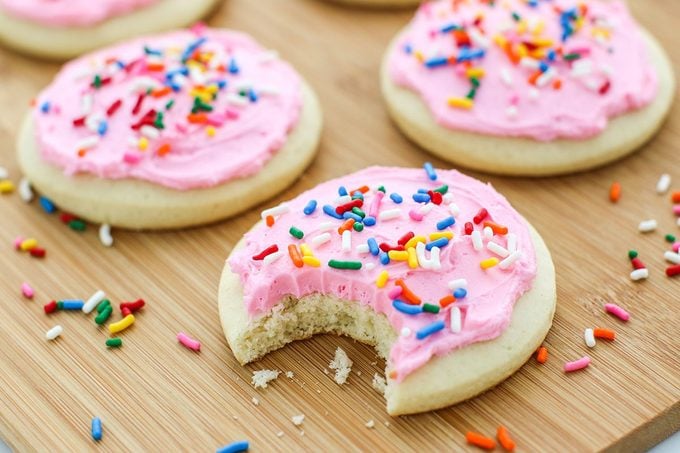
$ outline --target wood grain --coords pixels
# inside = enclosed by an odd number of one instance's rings
[[[82,234],[74,233],[34,204],[24,205],[16,195],[0,197],[0,436],[18,451],[81,451],[95,448],[88,432],[91,417],[100,416],[104,423],[104,440],[95,447],[104,451],[209,451],[238,438],[251,439],[253,451],[306,449],[386,451],[463,450],[465,431],[472,429],[492,435],[500,422],[506,425],[518,443],[518,451],[641,451],[680,428],[680,320],[678,314],[680,280],[663,276],[664,232],[679,234],[667,196],[657,196],[653,189],[661,172],[670,172],[679,187],[680,112],[676,108],[660,134],[640,152],[606,168],[573,176],[545,179],[516,179],[473,175],[492,182],[541,232],[553,253],[558,275],[558,307],[554,326],[546,341],[551,356],[543,367],[531,361],[502,385],[471,401],[435,413],[397,418],[386,416],[382,397],[369,386],[373,375],[384,367],[370,348],[343,338],[323,336],[292,345],[251,366],[240,367],[228,350],[220,329],[216,304],[217,283],[226,256],[238,239],[257,220],[259,208],[232,220],[202,228],[166,233],[114,232],[116,243],[113,249],[101,248],[94,227]],[[325,110],[326,125],[318,158],[294,186],[266,205],[280,202],[324,180],[374,164],[419,165],[427,158],[442,167],[448,166],[409,143],[389,122],[378,88],[378,68],[383,49],[395,32],[407,22],[411,12],[354,10],[315,0],[230,0],[209,20],[210,24],[245,30],[292,62],[318,91]],[[19,178],[14,156],[14,136],[29,100],[56,72],[59,65],[36,61],[0,49],[0,164],[9,168],[15,181]],[[104,344],[106,333],[83,315],[74,313],[43,314],[41,306],[52,298],[87,297],[101,287],[116,301],[144,297],[149,303],[135,325],[123,334],[124,347],[107,352]],[[680,43],[676,34],[680,3],[673,0],[631,1],[634,13],[667,48],[677,69],[680,58]],[[618,339],[589,351],[594,363],[584,372],[564,376],[561,364],[586,353],[581,330],[592,325],[616,328]],[[347,385],[340,387],[323,372],[339,344],[356,363]],[[14,251],[11,244],[16,235],[35,236],[49,249],[47,258],[40,261]],[[628,280],[627,249],[636,247],[651,270],[650,280],[636,284]],[[251,371],[263,368],[294,371],[294,380],[283,378],[256,392],[250,384]],[[632,320],[625,325],[603,313],[601,305],[612,300],[630,309]],[[197,354],[178,346],[174,335],[181,330],[202,340],[204,350]],[[643,236],[636,231],[638,221],[651,217],[659,219],[659,232]],[[624,195],[617,206],[607,202],[608,185],[614,180],[622,181]],[[64,335],[54,343],[44,341],[45,330],[57,323],[64,325]],[[22,281],[30,281],[38,293],[34,301],[23,300],[18,289]],[[301,428],[293,426],[290,417],[303,412],[307,417]],[[370,418],[377,423],[372,431],[363,426]]]

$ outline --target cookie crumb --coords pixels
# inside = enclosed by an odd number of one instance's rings
[[[291,371],[287,371],[285,374],[285,376],[289,379],[293,379],[294,375],[295,374]]]
[[[370,429],[374,428],[375,424],[374,420],[371,419],[365,423],[365,427],[369,429]]]
[[[295,426],[299,426],[304,422],[305,416],[304,414],[302,414],[298,415],[292,416],[291,420]]]
[[[270,370],[265,369],[253,372],[251,383],[256,388],[268,388],[268,383],[278,378],[278,377],[281,372],[277,370]]]
[[[343,385],[347,381],[353,362],[349,358],[344,350],[338,347],[335,352],[334,359],[330,362],[329,367],[335,371],[335,375],[334,379],[339,385]]]
[[[284,432],[282,431],[280,431],[275,435],[279,438],[283,437],[284,436]]]
[[[389,421],[385,421],[384,424],[386,427],[390,427],[390,423]]]
[[[373,388],[380,393],[384,395],[386,386],[386,382],[385,378],[381,376],[377,373],[375,373],[373,378],[372,385]]]
[[[238,420],[238,416],[234,415],[232,416],[233,420]]]
[[[254,405],[257,406],[259,405],[259,400],[255,397],[253,397],[252,400],[251,400]]]
[[[361,372],[362,371],[358,370],[355,372],[357,375],[357,376],[361,376]]]

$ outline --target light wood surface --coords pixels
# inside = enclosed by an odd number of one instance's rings
[[[661,133],[639,153],[606,168],[574,176],[544,179],[512,179],[473,174],[492,183],[538,228],[552,251],[558,276],[558,306],[554,326],[546,341],[551,357],[542,367],[532,360],[500,386],[468,402],[432,413],[398,418],[387,417],[382,398],[370,385],[373,374],[384,366],[369,347],[341,338],[325,336],[291,345],[248,367],[239,366],[228,350],[220,328],[216,303],[218,281],[225,257],[242,234],[257,220],[260,207],[238,218],[207,227],[168,233],[115,232],[115,247],[107,250],[99,244],[94,226],[82,234],[73,232],[33,203],[26,206],[16,194],[0,197],[0,436],[18,451],[209,451],[236,439],[250,439],[253,451],[291,450],[462,451],[467,429],[493,435],[500,422],[509,428],[521,451],[640,451],[680,428],[680,324],[678,312],[680,280],[663,276],[664,233],[680,234],[666,196],[658,196],[654,190],[659,174],[669,171],[680,189],[680,112],[676,107]],[[208,23],[245,30],[292,61],[318,91],[325,113],[325,127],[319,157],[295,185],[266,205],[276,204],[322,181],[372,164],[421,165],[427,158],[440,167],[447,167],[408,142],[388,120],[378,87],[378,70],[384,46],[411,15],[408,11],[384,12],[349,9],[315,0],[228,0]],[[58,66],[0,50],[0,161],[18,181],[13,142],[28,101],[58,71]],[[106,333],[82,314],[63,312],[46,317],[41,306],[52,298],[87,297],[101,287],[116,301],[144,297],[148,304],[134,326],[122,334],[124,344],[121,350],[105,350]],[[676,35],[680,4],[676,0],[631,1],[634,13],[667,48],[677,70],[680,59],[680,43]],[[355,363],[349,382],[340,388],[324,371],[339,344]],[[35,236],[49,251],[42,262],[12,250],[12,241],[16,235]],[[586,326],[614,327],[618,339],[587,351],[581,335]],[[263,391],[250,386],[251,371],[263,368],[295,372],[292,381],[282,376]],[[652,273],[649,281],[631,283],[626,251],[636,247]],[[614,301],[630,309],[633,318],[626,325],[603,313],[602,303]],[[563,363],[588,353],[594,361],[588,370],[567,376],[561,372]],[[174,338],[179,330],[201,339],[204,349],[198,354],[181,347]],[[103,418],[105,439],[95,446],[88,427],[93,416]],[[621,181],[624,193],[618,206],[607,202],[608,187],[613,180]],[[659,232],[642,236],[636,226],[644,218],[658,218]],[[44,340],[45,330],[57,323],[65,326],[62,338],[50,344]],[[22,299],[18,286],[28,280],[38,292],[33,302]],[[291,415],[307,415],[300,429],[292,424]],[[363,426],[374,419],[375,429]]]

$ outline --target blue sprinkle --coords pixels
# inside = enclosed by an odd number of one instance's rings
[[[196,49],[202,45],[203,43],[207,41],[207,37],[200,37],[188,45],[183,52],[181,58],[183,62],[184,62],[189,59]]]
[[[467,293],[466,289],[462,288],[458,288],[453,292],[453,296],[457,299],[462,299],[466,297]]]
[[[91,432],[92,438],[96,441],[100,441],[102,438],[102,423],[100,417],[96,417],[92,419],[91,426]]]
[[[363,201],[364,200],[364,196],[363,195],[360,191],[357,191],[352,194],[352,199],[359,199]]]
[[[434,57],[428,60],[424,63],[426,67],[431,68],[433,68],[446,65],[448,64],[448,59],[449,58],[441,56],[443,57]]]
[[[343,219],[342,215],[336,213],[335,209],[333,206],[329,205],[324,205],[323,208],[323,212],[328,215],[334,218],[342,220]]]
[[[391,200],[395,203],[397,204],[401,204],[403,201],[403,197],[396,193],[391,193],[390,196]]]
[[[420,188],[417,191],[417,193],[428,194],[428,189]]]
[[[419,203],[428,203],[430,200],[430,196],[427,194],[417,193],[413,195],[413,200]]]
[[[549,61],[554,62],[556,59],[557,55],[555,51],[556,50],[550,49],[548,52],[547,57]]]
[[[376,220],[375,217],[370,216],[366,216],[363,220],[364,225],[367,226],[373,226],[376,224]]]
[[[444,26],[440,28],[440,30],[442,33],[446,33],[450,32],[454,30],[459,30],[462,28],[458,25],[453,23],[445,25]]]
[[[430,180],[435,181],[437,180],[437,176],[432,164],[429,162],[425,162],[424,167],[423,165],[425,172],[426,170],[427,175]]]
[[[124,62],[120,60],[116,60],[115,62],[116,66],[120,69],[124,69],[125,67],[126,66]]]
[[[376,240],[372,237],[367,240],[367,242],[370,253],[375,256],[377,256],[380,254],[380,250]]]
[[[425,246],[426,250],[430,251],[433,247],[437,247],[441,249],[441,248],[449,244],[449,239],[445,237],[443,237],[429,243]]]
[[[303,211],[305,215],[311,215],[316,209],[317,205],[317,201],[313,199],[311,199],[304,208]]]
[[[229,73],[234,74],[238,74],[239,72],[239,68],[234,58],[231,58],[228,67]]]
[[[48,113],[50,109],[50,102],[48,101],[46,101],[41,104],[40,109],[42,113]]]
[[[100,136],[104,136],[106,133],[108,129],[108,124],[106,121],[102,120],[103,121],[100,121],[97,128],[97,132]]]
[[[223,79],[216,81],[216,84],[220,90],[225,88],[226,86],[227,88],[227,80]]]
[[[258,96],[254,89],[251,88],[248,93],[248,96],[251,102],[253,102],[253,103],[258,101]]]
[[[355,220],[357,222],[363,222],[363,220],[359,215],[355,214],[350,211],[345,211],[343,214],[343,219],[347,219],[351,218]]]
[[[540,68],[541,72],[545,72],[547,71],[549,67],[547,63],[543,61],[540,61],[539,64],[539,70]]]
[[[172,83],[168,85],[173,91],[173,92],[177,92],[181,91],[182,87],[178,84],[174,83]]]
[[[52,201],[47,198],[43,196],[39,197],[39,202],[41,206],[46,213],[51,214],[55,212],[56,211],[56,207]]]
[[[385,265],[389,264],[390,260],[390,259],[387,253],[382,251],[381,250],[379,257],[381,264]]]
[[[444,329],[445,323],[442,319],[425,326],[416,332],[416,338],[421,340],[439,331]]]
[[[216,453],[235,453],[247,451],[249,448],[249,441],[237,441],[222,447],[217,450],[216,449]]]
[[[162,56],[162,52],[160,50],[154,49],[151,48],[145,45],[144,48],[144,50],[145,54],[150,55]]]
[[[404,52],[407,54],[411,54],[413,50],[411,45],[409,44],[405,44],[403,47]]]
[[[485,53],[484,49],[477,49],[469,50],[471,49],[461,48],[456,60],[457,63],[468,61],[484,57]]]
[[[347,190],[344,186],[340,186],[338,189],[338,194],[341,196],[346,196],[348,195],[348,191]]]
[[[406,314],[413,315],[419,314],[423,312],[422,306],[418,305],[414,305],[408,304],[399,300],[394,300],[392,304],[396,310]]]
[[[443,230],[455,224],[455,219],[451,216],[448,217],[440,221],[436,224],[438,230]]]
[[[63,303],[62,309],[65,310],[82,310],[84,304],[85,303],[81,300],[74,299],[72,300],[68,299],[70,300],[64,300],[60,301]]]

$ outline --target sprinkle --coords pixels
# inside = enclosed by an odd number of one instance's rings
[[[109,324],[109,333],[114,334],[124,330],[131,326],[135,321],[134,315],[129,314],[117,322]]]
[[[399,261],[408,261],[409,259],[409,253],[405,250],[390,250],[387,252],[390,259],[390,260]]]
[[[482,231],[483,236],[487,239],[489,239],[493,238],[494,233],[491,227],[485,226]]]
[[[84,303],[82,300],[72,299],[74,300],[68,299],[67,300],[63,300],[58,302],[59,308],[65,310],[82,310]]]
[[[593,329],[591,328],[586,328],[584,331],[584,338],[586,345],[590,348],[592,348],[596,346],[596,342]]]
[[[362,268],[362,263],[358,261],[344,261],[332,259],[328,261],[328,266],[337,269],[354,270],[358,270]]]
[[[98,441],[102,440],[102,423],[100,418],[98,417],[94,417],[91,422],[91,433],[93,440]]]
[[[536,360],[540,363],[542,364],[546,362],[548,357],[548,349],[543,346],[541,346],[537,351]]]
[[[430,251],[435,247],[442,248],[447,245],[448,245],[449,241],[449,239],[445,237],[441,237],[425,245],[425,249],[429,251]]]
[[[34,196],[31,187],[30,183],[27,178],[22,178],[19,183],[18,190],[20,197],[25,203],[31,202]],[[2,190],[0,187],[0,193]]]
[[[418,268],[418,262],[417,255],[415,249],[412,247],[407,249],[407,256],[408,254],[407,260],[409,268],[414,269]]]
[[[644,268],[640,268],[642,269],[637,269],[631,272],[630,275],[631,280],[636,281],[648,278],[649,274],[649,273],[648,269]]]
[[[99,239],[102,245],[106,247],[111,247],[113,244],[113,238],[111,234],[111,228],[109,224],[102,224],[99,229],[98,236],[99,234]]]
[[[462,278],[458,279],[452,280],[448,282],[448,288],[453,291],[459,288],[467,288],[467,280]]]
[[[106,296],[103,290],[97,290],[85,303],[82,308],[82,311],[87,314],[93,311],[96,306],[105,299]]]
[[[670,234],[666,234],[664,237],[664,238],[667,242],[672,243],[676,242],[676,238],[674,235]]]
[[[615,340],[616,335],[614,331],[610,329],[600,328],[596,328],[593,330],[593,334],[595,338],[602,339],[611,340]]]
[[[490,257],[480,262],[480,267],[485,270],[490,268],[496,266],[499,262],[498,258],[494,257]]]
[[[447,101],[448,106],[461,109],[470,110],[474,105],[474,101],[466,97],[449,97]]]
[[[31,287],[29,283],[25,282],[24,281],[21,285],[21,291],[23,296],[29,299],[33,298],[35,293],[33,288]]]
[[[650,220],[645,220],[639,223],[638,230],[643,233],[651,232],[655,230],[658,226],[657,221],[653,219],[648,219]]]
[[[664,259],[672,263],[676,264],[680,264],[680,254],[670,251],[666,251],[664,254]]]
[[[49,214],[53,213],[56,211],[56,207],[51,200],[43,196],[42,195],[39,199],[39,203],[45,212]]]
[[[492,241],[487,242],[487,249],[490,251],[503,258],[507,257],[510,253],[507,249]]]
[[[237,441],[230,444],[224,446],[216,450],[216,453],[237,453],[241,452],[248,451],[249,447],[249,441]],[[300,423],[295,423],[295,419],[294,422],[297,426],[303,422],[300,419]]]
[[[396,204],[401,204],[403,201],[403,197],[400,195],[396,193],[391,193],[390,195],[390,199]]]
[[[316,236],[312,238],[310,242],[313,246],[318,247],[330,241],[331,239],[331,234],[327,232]]]
[[[474,250],[479,251],[483,250],[483,244],[481,234],[478,230],[476,230],[471,233],[471,238]]]
[[[304,233],[301,230],[294,226],[291,226],[290,230],[289,228],[289,233],[294,237],[298,239],[302,239],[304,237]]]
[[[470,222],[466,222],[464,225],[464,231],[465,235],[471,235],[473,232],[473,228],[474,230],[473,224]]]
[[[488,217],[488,212],[485,208],[481,208],[478,212],[473,218],[473,222],[476,224],[480,224],[482,221]]]
[[[29,251],[37,247],[38,243],[36,239],[32,238],[28,238],[21,241],[19,245],[19,249],[22,251]]]
[[[464,288],[458,288],[453,292],[453,296],[457,299],[462,299],[466,297],[467,295],[467,290]]]
[[[197,340],[193,339],[183,332],[179,332],[176,337],[179,343],[180,343],[187,348],[196,351],[200,351],[201,347],[201,343]]]
[[[410,290],[406,285],[402,279],[398,279],[395,281],[395,285],[401,288],[400,295],[402,295],[405,300],[409,303],[414,305],[418,305],[421,303],[421,299]]]
[[[386,210],[379,213],[378,218],[378,219],[382,221],[386,221],[399,218],[401,215],[402,211],[399,209],[395,208],[395,209]]]
[[[591,360],[588,356],[585,356],[575,361],[565,363],[564,367],[564,371],[568,373],[586,368],[590,364]]]
[[[646,267],[642,261],[641,262],[640,258],[636,257],[636,258],[631,259],[631,263],[633,267],[633,269],[646,269]]]
[[[630,319],[630,315],[626,310],[619,306],[611,303],[604,304],[605,312],[612,314],[616,316],[623,321],[626,322]]]
[[[514,451],[515,447],[516,447],[515,443],[510,436],[508,430],[502,425],[500,425],[497,430],[497,437],[499,442],[503,448],[507,451]]]
[[[662,194],[666,193],[669,189],[671,184],[671,176],[668,174],[662,174],[656,185],[656,190],[658,194]]]
[[[63,330],[62,326],[58,325],[56,325],[46,332],[46,340],[51,341],[55,339],[61,335],[63,331]]]
[[[283,204],[280,205],[272,208],[270,208],[265,210],[261,212],[261,218],[265,220],[267,216],[279,216],[287,213],[291,210],[290,209],[287,205]]]
[[[666,269],[666,274],[668,277],[672,277],[680,274],[680,265],[673,265],[675,266],[671,266]]]
[[[506,247],[509,252],[515,252],[517,249],[517,236],[513,233],[509,233],[506,238],[507,240]]]
[[[316,209],[317,205],[317,201],[312,199],[307,204],[304,208],[303,211],[305,215],[311,215]]]
[[[0,179],[4,179],[8,178],[9,174],[9,173],[5,167],[0,166]]]
[[[509,255],[508,257],[501,261],[497,266],[501,269],[506,269],[517,261],[522,255],[521,251],[517,250]]]
[[[483,224],[484,228],[490,227],[494,235],[504,235],[508,234],[508,229],[506,226],[500,225],[494,222],[488,221],[484,221]]]
[[[295,266],[299,268],[303,267],[303,262],[301,258],[300,252],[295,244],[289,244],[288,249],[289,255]]]
[[[638,257],[638,252],[635,250],[629,250],[628,253],[628,257],[631,259]]]
[[[483,449],[490,450],[494,449],[496,445],[495,441],[492,438],[486,437],[481,434],[471,431],[466,432],[466,441],[467,443],[478,447]]]
[[[435,171],[431,163],[430,162],[426,162],[423,167],[427,175],[430,180],[435,181],[437,180],[437,176]]]
[[[272,264],[283,256],[283,252],[279,251],[268,255],[264,258],[263,263],[266,265]]]
[[[427,203],[429,202],[431,198],[428,194],[424,193],[417,193],[412,196],[412,197],[415,202],[420,203]]]
[[[423,308],[418,305],[414,305],[395,299],[392,304],[393,308],[402,313],[410,315],[415,315],[419,314],[423,312]]]
[[[442,319],[434,322],[423,327],[416,332],[416,339],[422,340],[431,335],[445,328],[445,323]]]
[[[443,219],[436,224],[437,229],[441,231],[455,224],[455,219],[451,216],[448,217],[444,219]]]
[[[315,267],[320,267],[321,263],[319,259],[317,257],[311,256],[303,256],[302,259],[303,263],[310,266]]]
[[[423,219],[423,214],[415,210],[410,210],[409,212],[409,216],[412,220],[417,221],[422,221]]]

